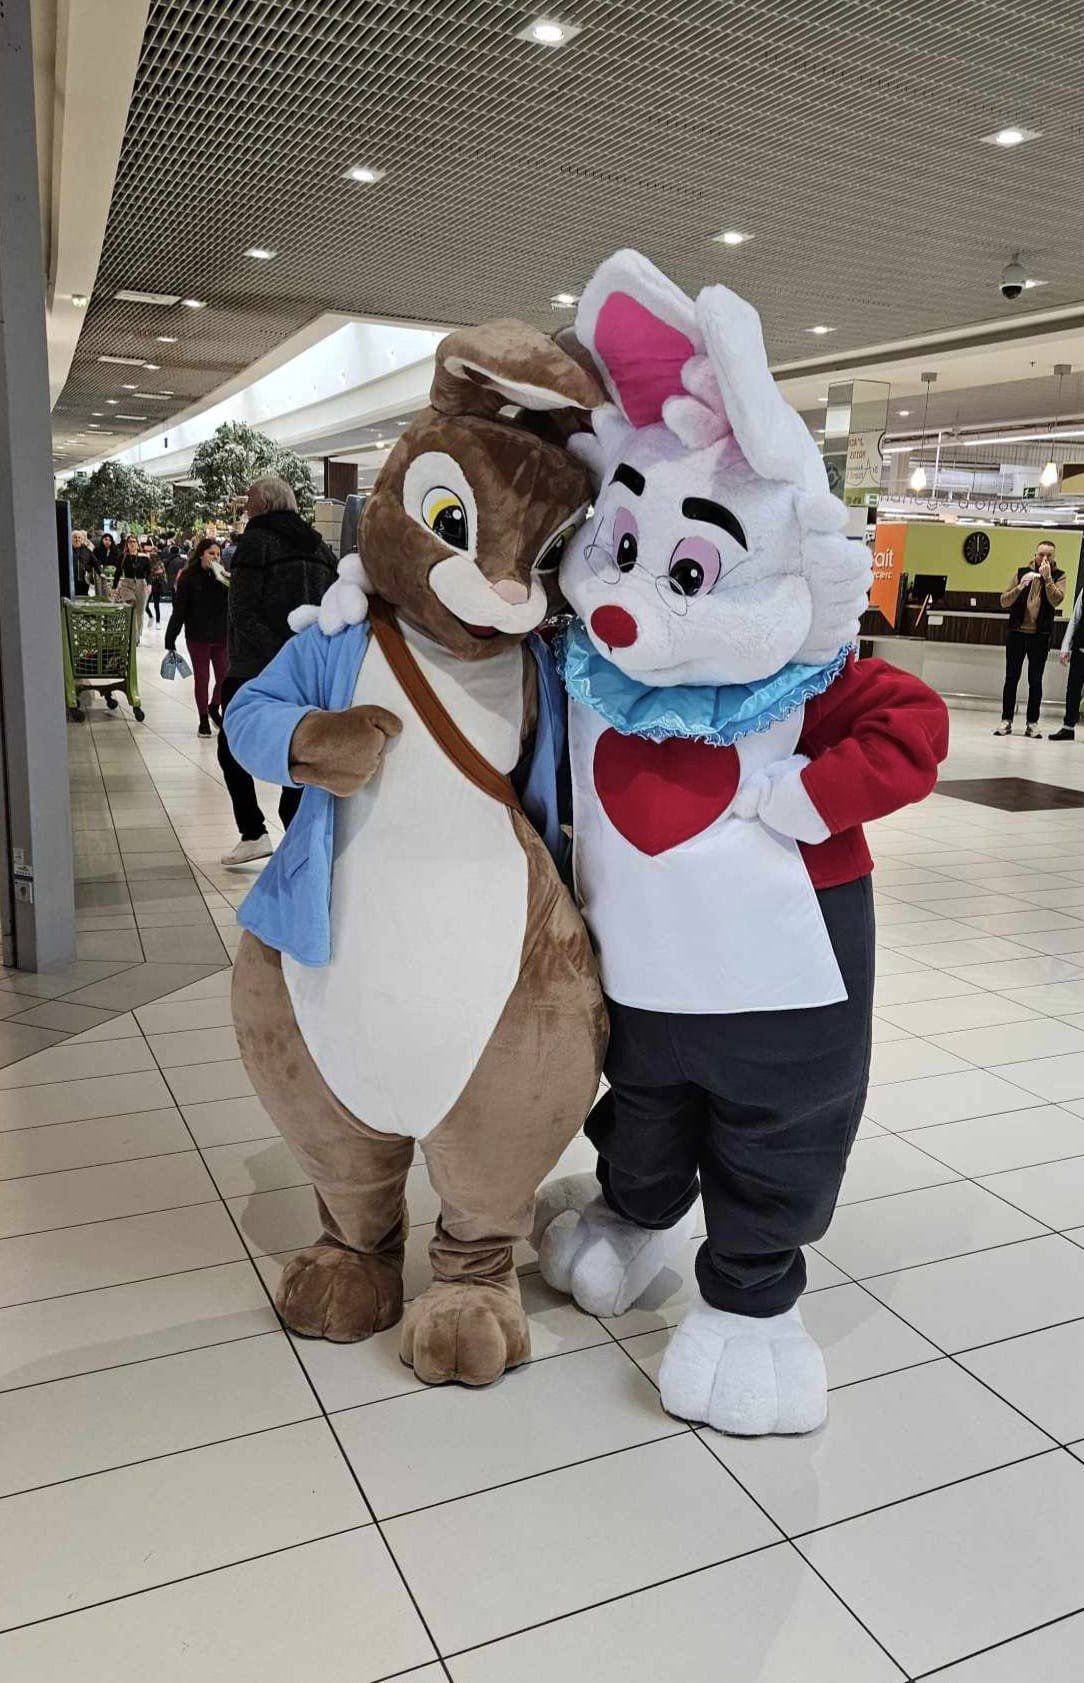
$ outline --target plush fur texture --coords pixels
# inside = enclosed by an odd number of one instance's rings
[[[660,1370],[659,1383],[663,1408],[676,1417],[734,1435],[801,1434],[817,1430],[827,1418],[827,1380],[822,1352],[804,1328],[798,1305],[779,1316],[760,1319],[714,1309],[701,1300],[688,1311],[671,1338]]]
[[[322,787],[341,797],[349,796],[367,784],[376,773],[389,740],[399,735],[402,728],[401,719],[383,707],[359,706],[340,712],[315,711],[306,715],[297,726],[290,743],[290,773],[296,783]]]
[[[603,1202],[594,1176],[567,1177],[544,1188],[539,1196],[535,1227],[541,1274],[552,1288],[570,1295],[583,1311],[605,1318],[620,1315],[633,1305],[681,1250],[695,1230],[695,1211],[689,1211],[673,1228],[649,1231],[621,1218]]]
[[[402,1327],[401,1357],[425,1383],[439,1384],[457,1381],[474,1387],[489,1384],[507,1369],[522,1365],[530,1356],[529,1326],[521,1303],[518,1276],[511,1268],[504,1274],[483,1282],[455,1283],[437,1281],[409,1306]]]

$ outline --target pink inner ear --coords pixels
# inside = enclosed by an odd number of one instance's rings
[[[662,405],[668,397],[683,392],[681,369],[694,353],[694,345],[684,333],[659,318],[629,294],[617,292],[608,296],[599,312],[594,333],[595,351],[610,375],[627,418],[636,428],[657,423],[662,420]]]

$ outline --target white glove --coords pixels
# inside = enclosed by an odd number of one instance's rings
[[[802,783],[801,773],[810,762],[807,756],[794,755],[772,764],[749,777],[740,787],[731,809],[736,817],[750,821],[756,819],[781,835],[809,843],[818,843],[827,839],[830,833]]]
[[[340,560],[337,579],[328,589],[318,606],[306,605],[292,611],[288,617],[289,624],[296,633],[313,624],[318,624],[322,632],[329,637],[336,635],[348,625],[361,623],[367,616],[368,606],[366,592],[367,581],[360,556],[352,552]]]

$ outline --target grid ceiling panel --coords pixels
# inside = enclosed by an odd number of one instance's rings
[[[723,278],[762,309],[772,359],[783,361],[967,324],[998,314],[997,274],[1014,249],[1024,248],[1047,285],[1035,299],[1045,310],[1084,299],[1084,8],[1023,0],[569,0],[557,10],[582,31],[557,51],[516,39],[532,8],[499,0],[156,0],[151,7],[94,295],[56,420],[59,444],[116,395],[122,371],[97,363],[99,354],[142,355],[162,366],[138,384],[178,394],[146,412],[167,415],[215,388],[324,310],[451,324],[509,312],[554,327],[553,292],[578,289],[595,264],[618,244],[637,244],[691,290]],[[116,303],[121,286],[208,299],[201,312]],[[980,142],[1007,121],[1044,131],[1041,139],[1009,152]],[[711,244],[710,235],[732,225],[756,235],[738,251]],[[340,179],[352,163],[387,171],[373,187]],[[240,255],[255,242],[278,250],[266,265]],[[808,334],[821,321],[837,329],[829,343]],[[157,333],[177,334],[178,345],[157,345]]]

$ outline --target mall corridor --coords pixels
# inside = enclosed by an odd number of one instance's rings
[[[345,1677],[356,1683],[408,1675],[418,1683],[606,1683],[709,1675],[870,1683],[938,1674],[955,1683],[1069,1679],[1084,1623],[1084,1388],[1084,870],[1071,857],[1084,797],[1084,752],[990,736],[986,714],[955,711],[953,752],[937,796],[876,829],[879,944],[873,1084],[835,1222],[811,1254],[806,1322],[827,1353],[831,1427],[809,1437],[744,1441],[690,1428],[662,1413],[654,1382],[666,1334],[688,1304],[692,1269],[671,1270],[636,1308],[610,1322],[586,1316],[544,1286],[529,1252],[519,1258],[536,1359],[489,1390],[423,1389],[399,1359],[397,1329],[352,1347],[293,1339],[281,1330],[269,1297],[284,1258],[315,1234],[313,1195],[256,1100],[237,1056],[228,998],[234,908],[250,878],[215,864],[233,833],[212,744],[196,738],[189,688],[159,680],[160,631],[140,650],[145,725],[92,703],[86,724],[70,724],[81,955],[69,974],[3,976],[0,1372],[0,1673],[17,1683]],[[407,1294],[424,1286],[435,1204],[422,1166],[411,1170]],[[988,804],[992,774],[1028,777],[1026,810]],[[564,1164],[586,1169],[593,1155],[581,1138]]]

